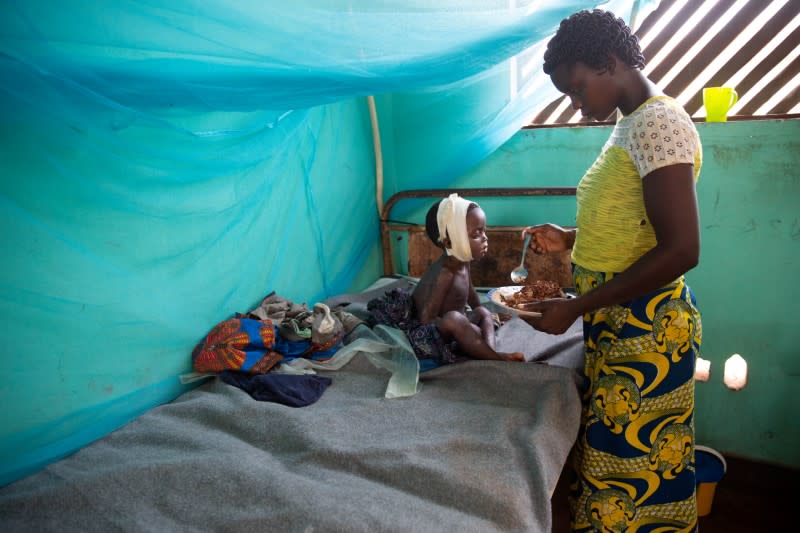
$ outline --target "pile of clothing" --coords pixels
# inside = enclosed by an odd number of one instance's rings
[[[272,372],[277,366],[297,358],[324,360],[332,357],[341,346],[345,336],[363,322],[356,316],[339,309],[331,310],[325,303],[316,303],[310,311],[305,303],[297,304],[272,292],[266,296],[256,308],[245,314],[237,313],[234,317],[217,324],[192,351],[193,370],[204,375],[217,374],[226,382],[247,391],[253,398],[264,401],[276,401],[295,407],[315,402],[332,380],[317,375]]]

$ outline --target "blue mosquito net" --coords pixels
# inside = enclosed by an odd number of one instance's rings
[[[378,276],[379,248],[375,156],[367,96],[375,95],[383,158],[384,198],[402,189],[445,186],[496,149],[530,119],[532,105],[556,95],[540,68],[542,47],[564,17],[582,8],[604,7],[627,19],[655,2],[557,0],[293,0],[4,0],[0,6],[0,249],[0,332],[5,339],[0,360],[0,484],[8,483],[74,451],[186,390],[177,377],[191,369],[190,350],[216,322],[252,308],[269,292],[310,304]]]

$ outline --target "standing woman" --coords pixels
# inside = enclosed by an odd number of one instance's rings
[[[694,368],[701,337],[701,323],[693,294],[682,276],[699,262],[699,217],[694,189],[702,159],[700,139],[688,113],[673,99],[664,95],[641,71],[645,63],[637,39],[623,20],[604,10],[581,11],[562,21],[544,56],[544,69],[558,90],[570,97],[574,109],[601,121],[619,109],[622,115],[593,165],[586,171],[577,189],[577,231],[549,224],[525,228],[533,237],[531,246],[537,254],[571,249],[577,299],[549,299],[537,305],[542,317],[527,320],[536,328],[551,333],[562,333],[579,317],[583,316],[585,347],[585,373],[589,387],[584,393],[581,427],[570,460],[575,472],[571,493],[572,527],[574,531],[695,531],[697,526],[694,459]]]

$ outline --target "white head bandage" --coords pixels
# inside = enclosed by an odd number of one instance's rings
[[[468,236],[466,218],[469,205],[474,203],[460,197],[456,192],[441,201],[437,213],[437,221],[441,243],[448,236],[450,240],[451,248],[446,248],[447,255],[453,256],[460,261],[469,262],[473,259]]]

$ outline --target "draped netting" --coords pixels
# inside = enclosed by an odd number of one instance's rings
[[[366,95],[376,95],[385,163],[385,197],[401,189],[445,186],[498,147],[528,120],[531,103],[555,94],[539,73],[543,45],[565,15],[599,3],[574,0],[395,0],[391,1],[275,0],[5,0],[0,8],[0,169],[0,245],[4,253],[0,274],[0,331],[6,340],[0,360],[4,383],[0,388],[0,483],[11,481],[73,451],[185,390],[176,377],[190,368],[190,349],[213,325],[237,311],[247,311],[268,291],[309,304],[350,288],[359,275],[377,276],[378,228],[375,194],[375,164]],[[625,18],[648,2],[617,0],[603,4]]]

